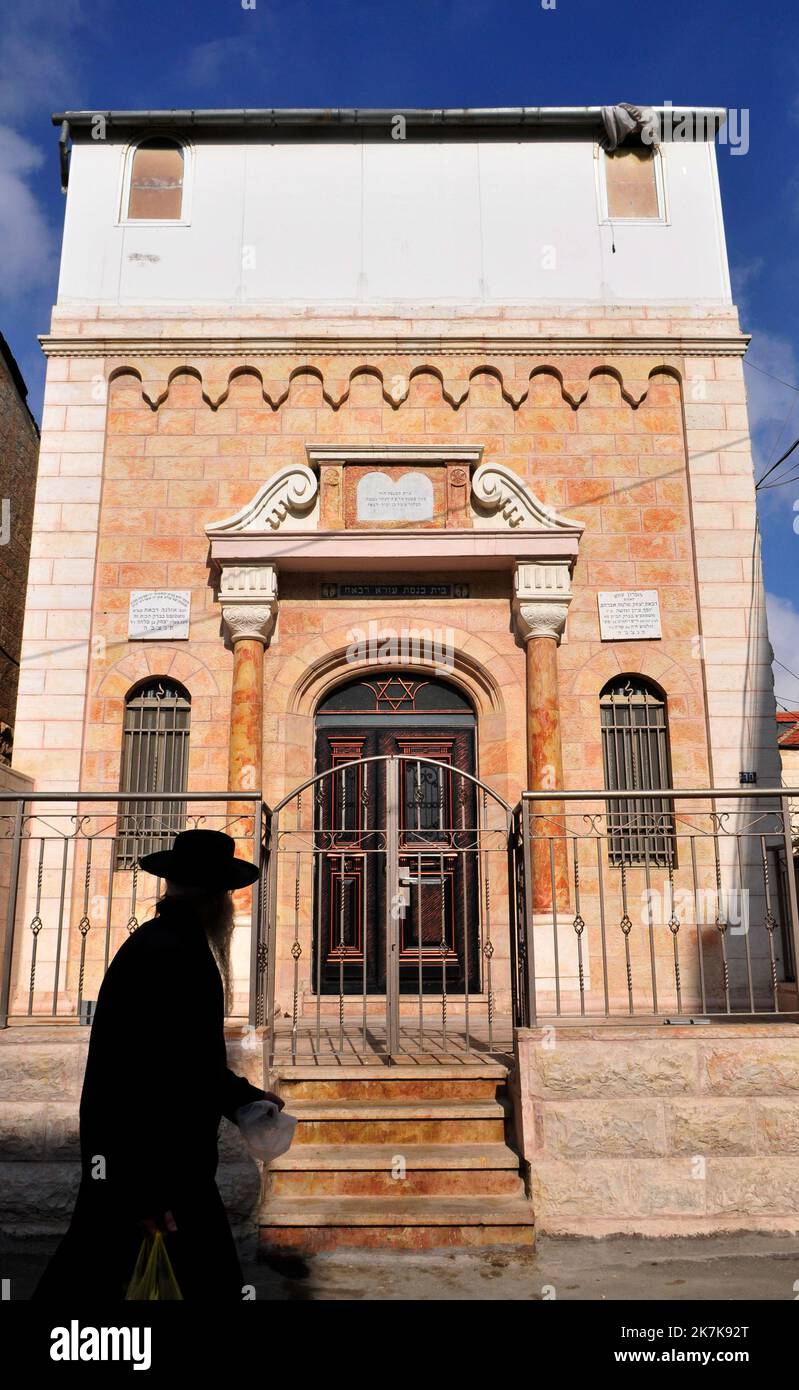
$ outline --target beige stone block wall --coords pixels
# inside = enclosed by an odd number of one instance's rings
[[[562,1234],[605,1234],[678,1235],[740,1230],[799,1231],[799,1030],[795,1023],[672,1027],[521,1029],[517,1035],[513,1086],[518,1145],[525,1161],[539,1231]]]
[[[17,1237],[63,1234],[68,1224],[80,1180],[79,1104],[89,1040],[88,1028],[63,1026],[56,1028],[13,1027],[0,1031],[0,1237]],[[218,1184],[237,1235],[255,1228],[260,1194],[259,1169],[248,1156],[236,1127],[224,1119],[220,1130]],[[228,1062],[232,1069],[258,1086],[263,1086],[262,1035],[231,1030],[228,1035]]]
[[[699,584],[700,650],[707,690],[713,784],[719,787],[736,787],[740,770],[757,771],[760,786],[780,786],[780,763],[774,735],[775,706],[756,515],[754,481],[742,361],[735,359],[709,361],[685,357],[685,419],[689,482],[694,520],[694,543]]]

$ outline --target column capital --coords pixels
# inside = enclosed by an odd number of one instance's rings
[[[568,560],[517,562],[515,567],[512,612],[516,631],[525,643],[534,637],[552,637],[559,645],[573,595],[571,584],[571,566]]]
[[[245,639],[258,640],[265,646],[269,645],[277,614],[278,602],[277,569],[274,564],[266,562],[252,565],[222,564],[219,594],[225,631],[232,643]]]

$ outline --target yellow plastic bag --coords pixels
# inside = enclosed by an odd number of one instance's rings
[[[161,1232],[157,1231],[154,1236],[146,1236],[142,1243],[134,1271],[125,1296],[126,1301],[182,1300],[182,1296]]]

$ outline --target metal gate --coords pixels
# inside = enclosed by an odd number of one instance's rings
[[[264,984],[263,1009],[269,1059],[361,1062],[371,1056],[400,1060],[404,1055],[473,1059],[510,1049],[520,968],[520,940],[516,925],[519,867],[512,809],[494,790],[466,771],[442,760],[397,754],[351,759],[308,779],[270,812],[264,925],[259,960]]]

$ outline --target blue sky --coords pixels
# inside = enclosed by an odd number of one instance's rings
[[[743,328],[753,335],[746,374],[758,477],[799,435],[799,7],[790,2],[759,6],[750,0],[673,0],[667,7],[634,0],[551,0],[243,0],[186,0],[26,0],[12,11],[7,0],[0,39],[0,323],[28,382],[33,413],[40,413],[44,366],[35,335],[47,330],[55,290],[63,208],[58,176],[57,133],[48,120],[53,109],[239,106],[384,106],[588,105],[618,102],[718,105],[750,113],[747,154],[720,147],[719,165],[733,283]],[[796,481],[759,494],[772,643],[782,664],[799,673],[799,508],[799,468]],[[781,702],[799,708],[799,680],[777,665],[776,690]]]

